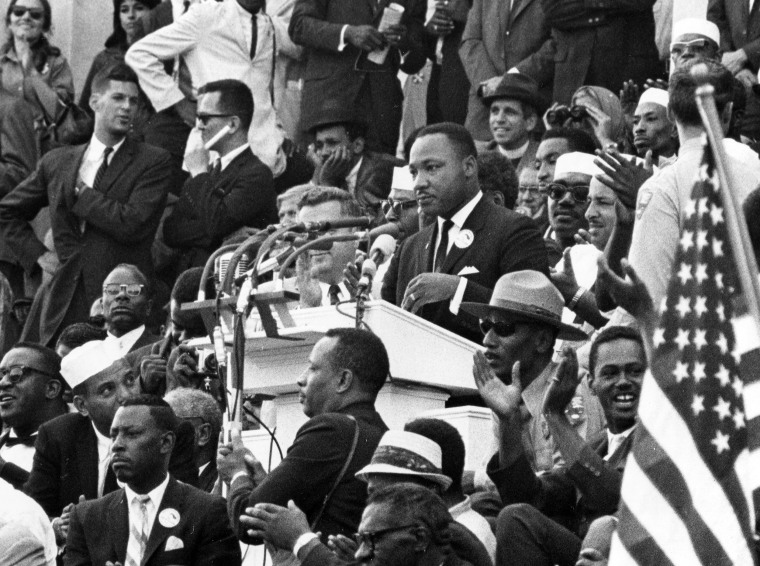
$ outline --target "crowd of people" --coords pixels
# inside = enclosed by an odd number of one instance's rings
[[[48,36],[57,16],[49,0],[10,0],[6,15],[7,38],[0,53],[0,565],[131,566],[167,564],[241,565],[247,545],[264,545],[273,564],[427,566],[606,565],[618,524],[624,468],[641,425],[636,411],[653,348],[668,340],[650,324],[675,277],[702,282],[707,268],[675,263],[678,250],[708,247],[707,237],[684,230],[686,218],[707,213],[722,223],[722,212],[690,199],[705,153],[705,130],[695,95],[701,82],[711,85],[732,191],[741,201],[753,250],[760,251],[760,1],[710,0],[705,16],[671,22],[669,0],[396,0],[113,0],[113,32],[93,62],[78,99],[69,63]],[[332,328],[316,343],[297,385],[306,421],[280,463],[271,470],[244,446],[239,429],[222,434],[228,404],[223,370],[187,341],[213,338],[213,327],[186,303],[223,297],[224,264],[242,243],[249,262],[276,228],[305,231],[321,222],[362,218],[369,235],[354,238],[355,227],[332,228],[333,244],[313,248],[280,274],[294,310],[371,300],[384,300],[474,343],[472,375],[452,376],[494,417],[489,459],[466,470],[465,441],[446,420],[419,417],[392,431],[374,406],[395,362],[370,329]],[[290,231],[261,258],[278,269],[302,236]],[[262,291],[276,289],[271,272],[255,276]],[[686,300],[680,319],[707,306]],[[381,258],[373,281],[359,280]]]

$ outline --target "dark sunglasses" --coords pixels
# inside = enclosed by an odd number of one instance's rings
[[[30,17],[35,20],[42,20],[44,16],[44,11],[40,9],[34,8],[30,8],[23,6],[14,6],[11,11],[11,12],[15,17],[19,18],[23,17],[27,13],[29,13]]]
[[[544,188],[542,192],[549,195],[552,200],[561,201],[569,190],[572,194],[573,198],[577,203],[584,204],[588,202],[589,189],[589,185],[578,185],[569,187],[558,183],[551,183]]]
[[[230,117],[230,114],[196,114],[196,121],[200,123],[204,126],[206,126],[208,122],[211,118],[221,118]]]
[[[499,321],[495,322],[489,319],[482,319],[480,322],[480,329],[484,336],[493,329],[496,335],[505,338],[510,336],[515,333],[516,328],[516,324]]]
[[[105,284],[103,287],[103,292],[108,295],[112,296],[116,296],[125,291],[128,296],[132,297],[136,297],[140,295],[144,289],[144,285],[140,284],[115,284]]]
[[[414,199],[410,200],[400,201],[389,198],[381,202],[381,206],[383,214],[387,214],[392,209],[395,215],[399,216],[403,210],[417,206],[417,200]]]
[[[5,379],[6,375],[12,384],[17,384],[32,372],[34,372],[51,377],[56,377],[52,374],[38,369],[23,365],[16,365],[9,368],[0,368],[0,380]]]
[[[384,536],[393,532],[397,532],[414,528],[419,528],[419,525],[415,524],[406,525],[379,530],[371,532],[360,532],[355,534],[354,538],[358,547],[365,545],[374,553],[376,544],[382,536]]]

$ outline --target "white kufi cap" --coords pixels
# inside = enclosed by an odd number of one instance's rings
[[[668,108],[669,97],[668,92],[662,89],[656,88],[650,88],[645,90],[644,90],[638,102],[638,106],[647,103],[652,103]]]
[[[61,360],[61,374],[72,389],[110,366],[122,356],[113,348],[109,348],[103,341],[95,340],[86,343],[74,349]]]
[[[720,46],[720,31],[716,24],[704,18],[684,18],[674,23],[672,37],[672,41],[676,41],[685,34],[697,34],[702,35],[712,40]]]
[[[562,175],[575,173],[584,174],[592,176],[603,174],[602,170],[594,163],[596,156],[591,154],[579,152],[572,152],[560,155],[556,162],[554,177],[556,179]]]

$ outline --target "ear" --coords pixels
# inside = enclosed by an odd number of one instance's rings
[[[160,452],[163,454],[169,454],[171,453],[175,443],[176,437],[174,432],[168,431],[162,434],[161,441],[161,445]]]
[[[232,123],[230,125],[230,134],[234,133],[240,130],[242,125],[242,124],[239,117],[237,116],[231,116]]]
[[[364,137],[359,136],[351,142],[351,149],[355,155],[361,155],[364,153],[366,142]]]
[[[211,439],[211,424],[205,423],[198,427],[197,432],[197,445],[202,447],[208,444]]]
[[[478,171],[477,163],[477,159],[475,155],[470,155],[463,159],[462,164],[463,169],[466,177],[470,178],[473,177],[477,177]]]
[[[60,395],[62,388],[61,382],[56,379],[51,379],[46,383],[45,392],[45,399],[54,399]]]
[[[587,381],[589,388],[594,396],[598,396],[596,390],[594,386],[595,382],[595,378],[590,371],[587,374]]]
[[[355,377],[352,371],[347,369],[343,369],[340,373],[340,378],[337,385],[336,392],[340,394],[348,392],[351,388]]]
[[[543,328],[535,335],[535,348],[538,353],[545,353],[553,350],[555,341],[553,330],[549,328]]]
[[[100,97],[100,93],[93,92],[90,97],[89,102],[90,106],[95,113],[98,109],[98,104]]]
[[[492,193],[492,197],[494,202],[497,206],[504,207],[505,203],[504,194],[500,191],[495,191]]]
[[[426,552],[431,543],[429,534],[427,530],[421,527],[413,531],[416,539],[414,546],[414,551],[421,554]]]
[[[526,130],[529,132],[533,132],[536,128],[538,124],[538,115],[534,112],[532,112],[530,116],[526,121]]]
[[[88,417],[89,413],[86,406],[86,402],[84,398],[78,394],[73,397],[73,403],[78,412],[84,417]]]

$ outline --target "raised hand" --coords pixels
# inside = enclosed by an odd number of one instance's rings
[[[562,295],[566,304],[570,301],[578,290],[579,286],[577,282],[572,263],[571,254],[571,247],[567,247],[563,252],[563,266],[562,271],[555,269],[550,269],[550,277],[552,282]]]
[[[597,280],[604,284],[615,303],[637,318],[645,320],[654,314],[652,299],[644,283],[637,275],[626,259],[621,259],[621,265],[623,272],[627,277],[624,279],[615,274],[611,269],[603,253],[598,260],[598,271]]]
[[[622,203],[628,208],[635,209],[639,190],[646,180],[653,176],[652,156],[651,149],[647,154],[644,165],[638,165],[635,160],[626,158],[615,149],[609,149],[605,151],[596,150],[597,157],[594,162],[605,173],[594,177],[613,190]]]
[[[562,350],[560,362],[545,392],[542,404],[542,412],[545,414],[564,414],[565,409],[574,397],[576,389],[580,381],[577,357],[575,352],[571,347],[566,347]]]
[[[287,508],[269,503],[258,503],[253,507],[245,508],[245,514],[240,516],[240,521],[249,536],[256,538],[262,538],[272,543],[276,548],[291,550],[300,536],[311,531],[306,515],[290,500]]]
[[[519,411],[522,389],[520,378],[520,363],[516,361],[512,369],[512,384],[505,384],[495,375],[489,365],[482,351],[478,350],[474,355],[473,374],[480,396],[489,408],[499,417],[508,418],[515,414]]]

